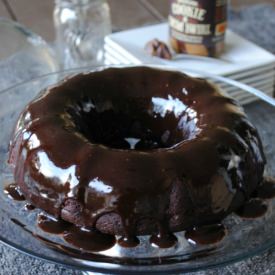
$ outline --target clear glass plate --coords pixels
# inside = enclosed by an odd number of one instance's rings
[[[60,79],[73,74],[95,70],[95,68],[84,68],[50,74],[13,87],[0,93],[0,211],[1,226],[0,231],[0,241],[14,248],[30,255],[56,263],[81,270],[96,272],[118,274],[144,273],[169,274],[180,272],[203,270],[207,268],[220,266],[235,262],[260,253],[275,246],[275,200],[270,200],[268,213],[263,217],[252,220],[244,220],[233,214],[226,218],[223,223],[228,227],[228,233],[224,240],[217,244],[201,246],[188,243],[184,236],[184,232],[176,233],[179,241],[175,247],[167,249],[160,249],[153,247],[149,244],[147,236],[141,238],[141,245],[135,248],[127,249],[116,246],[109,250],[97,253],[81,253],[64,242],[61,237],[43,232],[36,225],[36,216],[41,211],[37,209],[33,211],[28,211],[24,209],[25,202],[17,202],[10,199],[3,193],[3,188],[14,180],[6,163],[8,151],[8,146],[12,131],[19,114],[26,104],[31,100],[44,88],[55,83]],[[252,96],[255,101],[243,107],[253,124],[258,128],[263,142],[267,160],[266,175],[275,176],[275,148],[274,144],[275,136],[275,101],[259,91],[240,83],[225,78],[212,76],[204,73],[184,70],[187,73],[206,78],[222,86],[225,90],[233,86]],[[64,246],[71,248],[68,252],[64,251]],[[50,244],[55,244],[53,249]]]
[[[4,18],[0,18],[0,35],[1,39],[0,46],[0,91],[13,85],[39,76],[58,71],[59,69],[59,65],[53,51],[47,43],[40,37],[18,23]]]

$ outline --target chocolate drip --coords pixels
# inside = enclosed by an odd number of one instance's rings
[[[52,217],[47,216],[42,214],[41,213],[38,217],[37,221],[38,227],[44,231],[45,232],[53,234],[61,234],[65,231],[72,226],[72,225],[62,220],[58,220]]]
[[[169,232],[169,229],[166,224],[164,220],[161,220],[163,221],[158,223],[158,227],[159,231],[158,234],[153,234],[150,238],[150,243],[154,246],[160,248],[168,248],[172,247],[177,243],[177,239],[173,233]]]
[[[27,203],[26,205],[25,203],[24,209],[28,211],[31,211],[35,209],[35,208],[36,207],[31,204]]]
[[[166,234],[162,234],[152,235],[150,238],[150,242],[152,245],[163,249],[173,247],[177,242],[177,238],[171,233],[164,233]]]
[[[188,241],[192,244],[201,245],[205,245],[214,244],[219,242],[223,240],[223,239],[226,235],[226,228],[221,224],[213,224],[215,225],[210,225],[206,226],[196,227],[191,230],[186,231],[185,236]]]
[[[133,237],[122,237],[118,240],[118,244],[123,247],[130,248],[138,246],[140,242],[138,238],[135,236],[131,236]]]
[[[266,177],[263,182],[262,185],[259,186],[255,192],[254,195],[256,198],[265,199],[271,199],[275,197],[275,179],[270,177]]]
[[[63,237],[65,241],[82,250],[87,251],[95,252],[107,250],[114,246],[116,242],[116,240],[114,236],[101,233],[92,229],[88,229],[75,227],[72,227],[72,228],[64,232]]]
[[[260,199],[252,199],[245,204],[239,209],[235,212],[237,215],[243,218],[254,219],[252,218],[257,218],[261,217],[265,215],[268,209],[268,207],[264,201]]]
[[[111,263],[113,264],[114,262],[125,265],[136,265],[137,263],[137,259],[133,257],[122,258],[122,259],[118,257],[111,257],[96,253],[97,254],[87,252],[85,251],[80,251],[76,249],[59,244],[55,243],[40,236],[36,235],[33,237],[35,237],[51,248],[65,253],[72,256],[72,257],[77,258],[83,260],[88,260],[101,262],[103,261],[106,263]],[[191,254],[189,259],[191,260],[195,260],[199,258],[205,257],[210,255],[214,253],[215,248],[211,247],[212,248],[207,248],[202,251],[197,251]],[[153,265],[158,265],[160,262],[160,257],[150,258],[150,263]],[[168,258],[163,257],[165,258],[162,258],[162,264],[171,264],[171,260],[168,256]]]
[[[15,180],[28,200],[36,207],[41,208],[48,213],[81,227],[96,229],[104,233],[123,236],[130,240],[135,236],[151,234],[155,243],[161,243],[165,236],[172,245],[174,237],[159,234],[156,227],[152,221],[162,221],[162,225],[170,232],[179,231],[202,223],[207,224],[212,221],[222,219],[241,205],[244,201],[243,193],[248,196],[254,191],[261,181],[265,162],[260,141],[255,130],[234,100],[224,97],[215,87],[204,80],[192,78],[180,73],[142,67],[122,69],[111,69],[75,76],[44,92],[23,111],[12,142],[9,161],[15,168]],[[74,240],[76,232],[68,232],[66,238],[77,244]],[[83,237],[89,234],[85,231],[79,230]],[[219,147],[226,148],[219,152]],[[173,190],[181,190],[175,194]]]
[[[25,199],[24,195],[22,194],[18,185],[16,184],[12,184],[8,185],[4,190],[4,193],[10,198],[17,201],[24,201]]]

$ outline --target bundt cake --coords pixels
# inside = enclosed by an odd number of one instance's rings
[[[211,224],[220,221],[247,201],[262,180],[265,162],[262,145],[256,129],[251,124],[240,106],[231,98],[224,96],[217,87],[203,79],[191,77],[179,72],[146,67],[130,67],[128,68],[111,68],[75,75],[44,91],[25,108],[20,117],[11,142],[9,161],[14,170],[15,181],[28,201],[52,215],[75,225],[93,228],[103,233],[124,236],[131,236],[181,231],[195,226]]]

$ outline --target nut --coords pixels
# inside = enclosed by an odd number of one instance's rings
[[[150,41],[145,45],[145,49],[150,55],[165,59],[171,60],[172,59],[172,55],[170,50],[168,46],[163,42],[158,40],[159,39],[154,39]]]

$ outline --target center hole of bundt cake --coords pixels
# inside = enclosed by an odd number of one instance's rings
[[[133,102],[116,102],[106,101],[95,104],[92,100],[86,99],[68,108],[67,112],[75,125],[76,131],[86,138],[90,142],[96,144],[101,144],[111,148],[120,149],[148,150],[162,148],[170,148],[183,141],[192,139],[196,136],[198,128],[197,129],[197,119],[193,112],[192,118],[188,112],[183,112],[180,116],[176,116],[174,112],[160,113],[154,112],[154,105],[142,102],[138,105]]]

